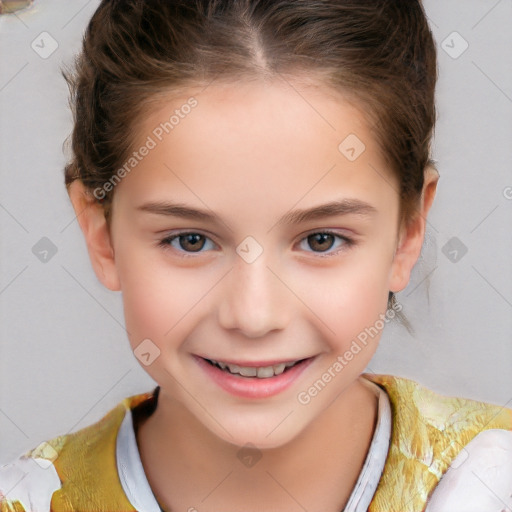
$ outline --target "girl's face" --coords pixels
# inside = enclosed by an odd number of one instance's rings
[[[352,386],[375,352],[386,311],[388,292],[405,288],[413,262],[397,250],[399,204],[397,180],[387,168],[362,113],[327,89],[276,83],[212,85],[191,97],[173,98],[147,116],[139,127],[135,147],[137,151],[126,175],[115,187],[111,228],[112,264],[103,263],[102,279],[110,288],[122,290],[126,323],[131,345],[145,370],[161,385],[161,403],[187,409],[198,421],[222,439],[242,446],[248,442],[260,447],[279,447],[306,429],[338,395]]]

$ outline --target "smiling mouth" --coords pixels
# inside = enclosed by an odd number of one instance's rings
[[[291,368],[307,360],[303,359],[267,366],[258,367],[254,366],[240,366],[235,364],[203,358],[206,361],[213,366],[225,372],[230,374],[247,378],[251,378],[268,379],[283,374]]]

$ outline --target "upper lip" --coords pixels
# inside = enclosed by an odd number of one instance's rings
[[[236,365],[242,367],[267,367],[281,364],[290,363],[294,363],[305,359],[309,359],[309,357],[305,357],[282,359],[254,361],[250,361],[232,360],[212,357],[198,356],[208,360],[225,363],[229,365]]]

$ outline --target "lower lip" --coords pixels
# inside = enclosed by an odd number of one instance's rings
[[[205,359],[195,355],[195,358],[199,365],[214,382],[226,391],[236,396],[247,398],[265,398],[277,395],[292,385],[292,384],[312,362],[314,358],[307,359],[293,366],[281,374],[277,376],[267,378],[247,377],[232,374],[208,363]]]

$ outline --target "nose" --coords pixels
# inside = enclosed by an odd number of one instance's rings
[[[264,257],[260,256],[256,261],[249,263],[240,258],[235,263],[234,267],[225,280],[221,291],[222,295],[218,308],[218,319],[221,326],[226,329],[238,331],[248,338],[255,338],[262,337],[271,332],[284,329],[288,323],[290,312],[289,308],[290,294],[285,288],[282,281],[276,277],[276,270],[270,270]]]

